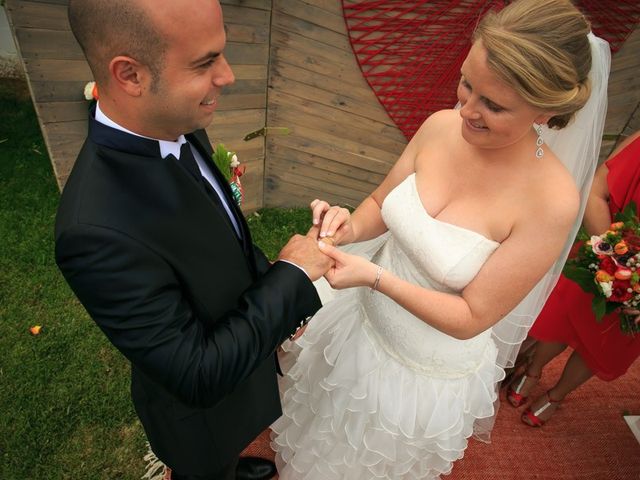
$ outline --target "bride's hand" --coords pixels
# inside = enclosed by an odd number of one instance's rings
[[[319,247],[322,252],[334,260],[334,266],[324,275],[328,282],[334,289],[341,289],[359,286],[373,286],[377,275],[378,266],[364,258],[354,255],[347,254],[325,242],[321,239],[319,243]]]
[[[316,199],[309,204],[312,211],[313,225],[319,226],[320,230],[319,239],[329,237],[333,239],[335,245],[351,243],[355,237],[352,226],[350,213],[348,209],[337,206],[331,206],[325,201]]]

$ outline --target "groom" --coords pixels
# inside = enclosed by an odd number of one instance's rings
[[[270,478],[275,472],[272,463],[258,459],[238,459],[240,451],[281,414],[276,378],[275,348],[321,306],[312,282],[327,271],[330,261],[317,249],[316,232],[291,238],[272,266],[252,241],[247,225],[222,175],[211,162],[212,148],[203,129],[211,123],[221,89],[235,80],[224,55],[225,37],[221,8],[217,0],[69,0],[69,19],[73,32],[84,51],[99,88],[100,100],[90,116],[88,136],[63,192],[56,222],[56,261],[73,291],[105,334],[132,364],[131,392],[134,404],[155,454],[173,470],[173,480],[250,479]]]

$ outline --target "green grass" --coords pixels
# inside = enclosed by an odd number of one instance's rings
[[[0,478],[4,480],[49,479],[139,479],[144,472],[145,436],[131,404],[129,393],[129,365],[105,338],[70,291],[54,263],[53,250],[53,226],[59,195],[50,163],[28,94],[23,83],[0,79],[0,240],[0,432]],[[272,259],[285,242],[294,232],[306,232],[311,217],[307,209],[266,209],[248,218],[255,240]],[[40,335],[32,337],[28,328],[37,324],[43,327]]]

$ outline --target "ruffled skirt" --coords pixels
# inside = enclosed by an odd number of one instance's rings
[[[497,397],[496,385],[504,376],[503,370],[496,366],[496,348],[492,341],[488,340],[480,363],[474,372],[455,378],[439,378],[412,369],[383,349],[373,333],[355,293],[351,290],[342,292],[318,313],[300,339],[288,345],[289,355],[298,356],[283,380],[283,416],[272,425],[272,447],[276,452],[276,461],[281,479],[309,480],[316,479],[431,479],[450,472],[454,461],[462,457],[476,420],[493,416]]]

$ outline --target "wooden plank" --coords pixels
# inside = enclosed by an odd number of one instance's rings
[[[48,4],[61,5],[65,6],[68,5],[68,0],[31,0],[33,3],[37,3],[45,5]],[[26,0],[5,0],[4,3],[6,4],[7,8],[12,7],[12,8],[24,2]]]
[[[218,107],[218,111],[242,109],[249,109],[262,108],[266,109],[267,103],[267,99],[266,92],[253,94],[229,94],[225,91],[219,100]]]
[[[269,158],[270,167],[282,172],[287,172],[293,175],[299,175],[320,180],[330,185],[344,187],[360,194],[369,194],[377,185],[367,182],[363,182],[348,176],[342,172],[334,172],[321,168],[316,168],[300,161],[300,157],[294,158],[288,156],[282,157],[272,152]]]
[[[303,52],[303,56],[307,61],[306,63],[324,64],[325,68],[331,64],[335,70],[336,67],[353,69],[355,67],[360,71],[352,51],[348,51],[318,42],[292,32],[284,31],[275,27],[271,33],[271,43],[273,47],[284,47]]]
[[[380,104],[372,90],[361,75],[357,84],[348,84],[343,80],[331,75],[316,73],[293,64],[281,61],[278,61],[271,64],[269,79],[269,84],[274,85],[275,82],[291,80],[307,85],[312,88],[334,93],[359,103],[360,104],[366,103],[369,108],[377,108],[382,115],[386,116],[386,112]]]
[[[362,162],[344,162],[344,153],[336,158],[329,153],[325,156],[309,153],[302,148],[295,144],[295,142],[287,143],[283,142],[282,138],[275,142],[268,142],[267,149],[269,160],[272,156],[283,158],[289,158],[294,161],[316,169],[338,174],[356,180],[362,184],[378,186],[384,179],[385,175],[362,168]],[[387,169],[391,165],[386,165]]]
[[[637,67],[638,61],[636,57],[638,51],[640,51],[640,41],[637,41],[635,46],[636,50],[633,55],[630,51],[620,51],[612,57],[611,67],[610,71],[612,74],[621,70],[629,69]]]
[[[354,125],[341,123],[342,115],[361,118],[390,120],[364,80],[348,43],[340,2],[323,0],[275,0],[271,48],[269,104],[267,119],[269,126],[281,126],[283,122],[293,130],[290,136],[267,136],[267,158],[265,168],[265,204],[276,206],[307,206],[314,197],[324,198],[333,203],[348,203],[357,205],[378,182],[389,169],[396,156],[372,147],[345,139],[334,129],[336,125]],[[371,102],[368,106],[357,108],[358,99]]]
[[[19,43],[21,55],[26,59],[55,59],[82,60],[85,58],[83,52],[70,31],[37,29],[33,28],[16,28],[15,35]]]
[[[62,175],[68,175],[85,140],[86,131],[85,134],[60,136],[57,137],[51,134],[47,135],[48,140],[47,144],[50,152],[54,160],[54,164]]]
[[[229,125],[222,123],[216,123],[215,120],[212,124],[213,131],[215,132],[215,138],[219,141],[226,144],[229,143],[236,143],[243,140],[244,136],[261,128],[265,124],[252,123]]]
[[[243,43],[227,42],[224,52],[227,59],[231,65],[237,64],[252,65],[268,65],[269,57],[269,48],[268,44],[247,44]]]
[[[274,14],[274,19],[272,25],[272,30],[276,30],[285,33],[292,33],[312,41],[353,54],[352,48],[348,38],[344,33],[336,33],[316,25],[292,16],[282,13]]]
[[[227,40],[231,42],[242,43],[250,43],[254,44],[263,43],[268,43],[269,39],[269,29],[268,25],[260,26],[251,26],[236,24],[225,23],[225,26],[227,34]]]
[[[628,122],[634,107],[638,105],[637,98],[636,101],[630,104],[624,103],[618,105],[614,104],[609,106],[607,117],[605,124],[605,132],[609,134],[619,135],[626,126]]]
[[[328,112],[338,111],[348,115],[354,115],[363,118],[366,123],[372,123],[389,127],[388,132],[391,138],[404,143],[404,137],[375,98],[369,98],[368,102],[353,99],[339,93],[330,92],[281,77],[277,77],[271,84],[273,89],[270,97],[274,102],[279,103],[279,94],[299,98],[302,102],[311,102],[319,104]],[[277,92],[286,92],[286,94],[281,94]]]
[[[332,77],[343,82],[346,89],[353,85],[358,87],[362,86],[365,81],[353,55],[350,60],[341,62],[327,55],[326,50],[322,55],[316,48],[315,50],[310,46],[300,46],[286,43],[282,38],[278,38],[278,32],[272,32],[272,43],[271,47],[272,65],[277,66],[281,63],[287,63],[307,70],[312,73]]]
[[[223,7],[223,14],[224,22],[230,24],[236,24],[248,26],[267,26],[270,22],[271,13],[270,9],[258,8],[247,8],[245,5],[241,6],[230,4],[225,4]]]
[[[29,73],[31,80],[36,81],[46,81],[50,82],[65,81],[77,79],[92,79],[92,74],[90,68],[85,60],[70,60],[48,59],[25,59],[25,66]]]
[[[68,0],[32,0],[38,3],[44,4],[48,4],[65,5],[65,6],[68,5]]]
[[[78,121],[82,120],[87,121],[90,102],[83,100],[84,101],[70,102],[42,102],[37,105],[39,116],[43,124],[59,122]]]
[[[245,111],[238,111],[218,112],[207,130],[212,143],[223,143],[233,150],[243,149],[250,150],[246,145],[250,145],[255,149],[257,145],[261,145],[261,151],[264,152],[264,142],[257,141],[247,144],[243,140],[246,134],[264,127],[266,112],[263,110],[254,112],[261,112],[250,116],[237,117],[233,118],[225,117],[224,113],[240,113]]]
[[[330,149],[334,146],[337,156],[326,156],[335,160],[340,160],[342,155],[352,158],[359,158],[361,167],[373,171],[371,172],[385,173],[392,164],[398,159],[399,152],[387,152],[373,146],[347,140],[341,138],[326,132],[312,128],[308,128],[300,125],[296,125],[291,135],[299,138],[301,142],[305,142],[310,145],[316,143],[318,149],[325,148]],[[272,136],[273,141],[279,141],[280,137]]]
[[[274,0],[273,14],[275,22],[277,16],[284,14],[291,18],[296,18],[307,23],[320,27],[320,30],[325,30],[328,38],[332,38],[331,33],[333,32],[346,35],[346,26],[341,10],[337,10],[332,12],[317,6],[312,2],[307,2],[296,0]]]
[[[17,28],[32,28],[56,30],[70,30],[68,21],[66,4],[51,4],[34,1],[9,1],[6,7],[12,25]]]
[[[631,116],[629,120],[622,133],[625,137],[630,135],[635,132],[640,130],[640,100],[634,108],[634,112]]]
[[[333,14],[343,16],[342,2],[334,0],[301,0],[301,3],[306,4],[304,5],[312,6],[318,9],[321,9]]]
[[[272,5],[272,0],[219,0],[223,8],[223,13],[227,10],[228,6],[240,6],[249,8],[253,8],[271,11]]]
[[[310,185],[300,185],[270,174],[266,172],[265,176],[264,199],[265,206],[276,207],[308,207],[311,200],[315,198],[323,199],[332,204],[355,207],[364,199],[345,199],[328,190],[329,186],[323,184],[320,189]]]
[[[608,95],[610,96],[628,93],[630,89],[634,89],[640,86],[640,77],[638,74],[638,68],[640,65],[640,61],[636,60],[636,64],[634,67],[621,70],[611,74],[608,84]]]
[[[236,81],[241,80],[264,80],[266,85],[266,80],[268,76],[268,70],[267,65],[253,65],[240,64],[236,65],[231,65]]]
[[[87,80],[80,79],[79,81],[58,82],[36,81],[31,81],[32,90],[35,102],[39,103],[44,102],[69,101],[79,101],[84,100],[84,95],[83,91]]]
[[[356,152],[342,149],[333,144],[321,143],[312,138],[307,138],[301,135],[285,135],[281,136],[272,136],[267,138],[267,152],[281,148],[287,149],[292,151],[291,156],[300,155],[300,152],[319,158],[319,162],[328,161],[324,168],[329,168],[331,162],[335,162],[347,171],[356,171],[369,172],[374,183],[378,183],[381,178],[385,176],[398,157],[389,155],[387,158],[382,159],[369,157]]]
[[[295,149],[318,156],[375,173],[385,175],[400,155],[395,155],[352,142],[336,142],[335,138],[322,132],[298,126],[291,135],[281,136],[269,136],[267,140],[268,150],[272,144]]]
[[[314,191],[318,193],[318,195],[305,194],[306,199],[303,204],[306,205],[315,198],[320,198],[324,196],[331,195],[341,199],[339,203],[347,203],[351,205],[358,205],[367,195],[366,193],[356,192],[351,188],[329,183],[320,178],[314,177],[309,177],[298,174],[291,174],[288,172],[272,168],[267,171],[268,178],[274,179],[307,189],[307,192]]]
[[[272,111],[269,111],[269,125],[274,125],[285,126],[291,129],[291,135],[302,138],[309,142],[316,142],[328,145],[336,145],[338,150],[372,159],[385,164],[394,162],[402,152],[402,149],[391,151],[380,148],[380,146],[369,143],[365,143],[367,138],[371,139],[371,136],[367,135],[358,136],[356,139],[346,137],[341,130],[345,128],[342,124],[330,130],[326,130],[317,126],[309,126],[295,117],[295,115],[284,113],[280,116],[274,115]]]
[[[265,79],[252,79],[244,80],[237,80],[234,84],[224,87],[224,94],[228,95],[235,94],[240,94],[244,95],[249,94],[259,94],[266,95],[266,89],[267,87]]]
[[[217,111],[214,117],[214,122],[222,122],[229,125],[249,123],[255,123],[264,126],[266,118],[266,111],[262,109],[253,109],[251,110],[233,110],[218,112]]]
[[[405,143],[404,138],[398,135],[398,130],[385,124],[356,115],[338,110],[284,93],[271,92],[270,101],[269,118],[281,125],[290,126],[283,122],[291,122],[292,127],[300,125],[319,130],[332,134],[339,138],[369,145],[373,145],[382,150],[398,154],[404,149]]]
[[[249,144],[245,142],[236,140],[236,141],[231,142],[223,144],[227,146],[230,151],[234,151],[237,155],[239,160],[243,165],[254,162],[264,163],[264,153],[265,149],[264,142],[257,144]]]

